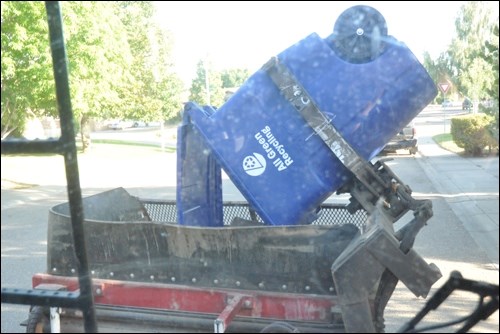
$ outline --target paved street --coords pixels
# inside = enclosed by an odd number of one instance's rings
[[[459,270],[465,278],[498,284],[498,157],[464,159],[440,149],[433,143],[431,136],[449,129],[449,118],[460,110],[443,112],[438,108],[425,110],[416,118],[420,151],[415,157],[405,153],[383,157],[394,159],[386,163],[400,178],[412,187],[414,198],[432,199],[434,215],[419,235],[414,248],[428,262],[436,263],[444,276],[432,287],[431,294],[444,283],[453,270]],[[22,156],[10,157],[2,156],[2,188],[1,192],[2,230],[2,287],[31,287],[31,275],[46,271],[46,231],[48,210],[55,205],[67,200],[65,175],[62,157],[39,156],[35,158]],[[175,199],[176,154],[159,149],[115,145],[111,146],[99,144],[94,146],[91,151],[78,157],[81,185],[84,197],[117,187],[123,187],[133,195],[144,198]],[[386,332],[394,332],[422,308],[426,300],[415,296],[400,282],[386,310]],[[430,322],[445,322],[451,316],[465,315],[476,302],[476,296],[466,293],[458,293],[442,311],[430,316]],[[26,328],[19,326],[19,322],[27,318],[28,307],[2,303],[2,332],[23,332]],[[498,310],[494,315],[474,328],[472,333],[499,333]],[[155,141],[156,133],[131,129],[120,132],[120,136],[134,141],[141,135],[143,141]],[[224,196],[226,200],[241,199],[241,195],[226,176],[224,182]],[[171,129],[165,140],[165,146],[175,146],[175,129]],[[116,132],[105,131],[105,136],[116,136]],[[438,329],[437,332],[449,332],[449,329]],[[347,198],[343,197],[330,199],[343,201]],[[404,217],[400,224],[412,218]],[[93,138],[104,138],[102,133]]]

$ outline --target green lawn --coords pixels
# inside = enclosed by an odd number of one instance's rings
[[[464,149],[457,146],[452,139],[452,135],[449,133],[445,134],[439,134],[432,137],[435,142],[440,146],[445,149],[451,152],[459,154],[463,154],[464,153]]]
[[[110,145],[122,145],[138,147],[142,147],[146,149],[151,149],[160,152],[175,152],[177,148],[168,147],[164,147],[163,151],[160,146],[152,144],[140,143],[129,141],[116,140],[102,139],[93,139],[92,141],[92,145],[97,145],[101,144]],[[82,152],[82,148],[81,141],[77,140],[76,143],[77,149],[80,154]]]

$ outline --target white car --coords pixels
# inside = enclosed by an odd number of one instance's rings
[[[117,130],[122,130],[126,128],[130,128],[133,127],[134,123],[131,121],[121,120],[119,120],[108,124],[108,128],[110,129]]]
[[[442,104],[442,107],[445,108],[451,107],[453,106],[453,102],[449,100],[444,100]]]

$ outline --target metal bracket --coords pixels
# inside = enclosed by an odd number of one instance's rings
[[[379,191],[372,186],[372,178],[375,178],[381,185],[385,183],[373,170],[368,162],[361,157],[349,144],[343,137],[327,117],[318,108],[311,97],[289,70],[279,61],[277,57],[272,57],[263,67],[284,96],[304,118],[308,124],[323,141],[341,162],[344,166],[348,168],[363,184],[373,195],[378,195]]]
[[[240,310],[244,308],[251,308],[252,304],[251,297],[245,295],[237,294],[232,296],[228,302],[228,304],[225,308],[220,314],[214,322],[214,333],[224,333],[227,328],[230,324],[233,319]]]

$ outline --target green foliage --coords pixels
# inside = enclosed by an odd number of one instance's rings
[[[69,2],[63,4],[62,10],[64,22],[66,42],[69,62],[70,82],[73,109],[77,120],[85,114],[87,119],[106,116],[111,112],[117,113],[121,106],[120,92],[128,87],[126,70],[132,62],[132,56],[128,44],[124,25],[116,15],[113,3],[109,2]]]
[[[247,69],[242,69],[237,68],[233,69],[226,69],[221,72],[222,86],[224,88],[232,88],[241,86],[250,76],[251,74],[249,70]]]
[[[172,40],[169,32],[161,31],[152,18],[154,5],[148,1],[99,2],[68,1],[61,2],[64,34],[69,63],[70,87],[74,114],[81,122],[82,132],[89,128],[84,123],[93,118],[131,118],[147,121],[167,120],[177,115],[182,105],[181,95],[182,83],[174,72],[171,57]],[[54,82],[44,2],[2,1],[2,57],[2,138],[16,129],[20,133],[30,113],[36,117],[47,115],[57,115],[54,90]]]
[[[182,98],[183,88],[183,83],[179,76],[173,70],[173,61],[171,60],[172,48],[171,36],[166,34],[158,28],[156,28],[156,34],[158,41],[158,53],[156,79],[156,96],[163,102],[160,111],[160,116],[157,120],[170,120],[179,116],[183,103]]]
[[[492,30],[492,35],[490,40],[486,41],[485,48],[486,49],[483,57],[490,67],[493,72],[494,76],[492,87],[488,91],[488,93],[494,100],[499,101],[499,25],[498,18],[496,23]]]
[[[451,84],[453,75],[452,75],[446,54],[442,53],[435,62],[427,51],[426,53],[425,51],[423,65],[437,86],[441,83],[447,83]],[[444,96],[441,92],[436,98],[435,103],[442,103],[444,99]],[[452,84],[447,94],[448,96],[456,93],[456,88]]]
[[[217,107],[221,106],[224,102],[225,91],[224,91],[220,72],[212,70],[211,61],[202,61],[200,60],[197,65],[196,77],[193,79],[190,90],[189,100],[197,103],[201,105],[209,105]]]
[[[485,147],[496,145],[492,139],[488,130],[488,127],[492,119],[491,116],[484,114],[473,114],[451,118],[451,132],[453,140],[459,147],[464,148],[466,154],[469,154],[475,156],[479,156]]]
[[[123,100],[128,102],[122,109],[122,117],[147,121],[167,120],[176,116],[182,106],[181,94],[182,90],[182,83],[180,79],[172,70],[173,66],[171,56],[172,42],[170,34],[162,31],[152,19],[153,11],[153,6],[151,2],[133,1],[123,1],[117,3],[120,17],[126,28],[127,32],[128,45],[133,56],[133,61],[129,69],[132,80],[132,84],[127,90],[122,92]]]
[[[492,15],[494,3],[490,2],[470,1],[463,5],[455,23],[456,33],[456,37],[453,39],[447,52],[450,69],[453,74],[453,81],[462,95],[470,97],[474,100],[479,100],[487,97],[487,93],[492,87],[494,80],[494,74],[491,70],[491,66],[486,62],[483,56],[485,52],[485,41],[490,40],[492,29],[495,19]]]
[[[197,65],[196,77],[192,82],[189,99],[201,105],[205,105],[209,104],[218,107],[222,105],[227,99],[226,93],[227,89],[225,88],[235,88],[241,86],[249,77],[251,73],[248,69],[236,68],[223,70],[219,72],[210,69],[212,68],[210,61],[199,61]],[[208,81],[205,79],[208,72]],[[207,84],[209,89],[207,90]]]
[[[494,76],[492,87],[487,92],[490,97],[492,104],[486,107],[481,106],[480,111],[493,116],[492,122],[489,124],[488,129],[492,137],[496,141],[496,145],[498,146],[499,138],[499,70],[499,25],[498,20],[492,30],[492,36],[490,40],[485,43],[486,52],[484,53],[483,58],[491,68]]]
[[[56,111],[54,100],[54,85],[51,62],[51,57],[48,39],[48,31],[44,2],[10,1],[2,1],[1,12],[1,124],[2,139],[12,133],[20,135],[28,118],[38,115],[53,115]]]
[[[455,23],[456,34],[449,46],[436,60],[432,60],[428,54],[424,55],[424,66],[436,84],[443,82],[447,82],[452,85],[447,95],[458,95],[471,98],[476,101],[488,98],[494,91],[498,92],[498,84],[495,89],[495,78],[498,78],[498,57],[496,61],[496,69],[493,62],[486,59],[484,55],[490,53],[484,43],[491,40],[493,27],[498,24],[498,17],[493,17],[495,2],[468,1],[462,6],[457,16]],[[444,99],[440,93],[439,100]]]

